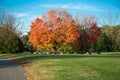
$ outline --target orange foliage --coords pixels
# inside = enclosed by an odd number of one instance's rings
[[[42,18],[36,18],[34,22],[32,22],[30,32],[29,40],[33,45],[33,46],[37,48],[48,47],[50,43],[51,44],[54,45],[51,47],[56,46],[59,44],[67,43],[71,43],[77,41],[77,40],[80,36],[80,28],[79,30],[75,22],[69,14],[64,10],[59,10],[61,11],[55,10],[52,10],[48,11],[48,13],[43,15]]]

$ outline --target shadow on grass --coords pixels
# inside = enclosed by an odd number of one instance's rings
[[[13,62],[14,63],[18,64],[17,64],[22,66],[23,64],[31,63],[31,61],[28,61],[28,60],[24,61],[23,60],[18,60],[21,59],[22,56],[21,56],[21,54],[20,55],[16,55],[16,54],[3,54],[3,55],[0,55],[0,68],[13,67],[11,64],[9,64],[5,61],[8,60],[8,62],[11,62],[11,63]],[[24,58],[25,58],[25,57]],[[27,57],[26,57],[27,58]],[[5,63],[5,64],[4,63]],[[4,64],[4,65],[3,64]]]
[[[120,58],[120,56],[118,55],[46,55],[32,54],[27,55],[29,54],[25,55],[18,55],[8,56],[8,58],[12,58],[20,56],[19,58],[16,58],[12,60],[18,63],[17,64],[23,65],[29,63],[33,62],[34,61],[39,60],[52,59],[64,59],[77,58],[75,59],[80,58],[98,58],[96,59],[105,58]]]
[[[62,59],[75,58],[99,58],[97,59],[102,58],[120,58],[120,56],[116,56],[110,55],[111,56],[107,55],[34,55],[32,56],[28,56],[19,58],[18,60],[26,61],[27,60],[33,60],[46,59]]]

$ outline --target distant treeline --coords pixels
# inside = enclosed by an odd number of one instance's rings
[[[17,20],[14,16],[3,10],[0,14],[0,53],[18,53],[26,51],[31,52],[31,53],[35,51],[40,52],[45,52],[64,53],[71,53],[69,54],[76,53],[83,53],[90,52],[88,53],[95,52],[109,52],[113,51],[116,52],[120,52],[120,25],[102,25],[101,27],[97,27],[97,23],[94,19],[93,16],[86,16],[80,20],[78,17],[74,19],[65,11],[57,11],[53,10],[53,11],[50,10],[46,16],[49,16],[48,18],[47,18],[50,25],[52,24],[54,28],[48,28],[49,26],[46,22],[42,22],[46,20],[46,18],[42,19],[38,18],[37,17],[33,23],[32,22],[31,31],[26,35],[22,35],[21,32],[20,28],[21,24],[17,22]],[[55,15],[57,16],[54,21],[50,21],[49,17],[52,19],[54,16]],[[35,35],[37,31],[38,31],[37,35],[40,31],[38,30],[41,30],[40,37]],[[43,30],[42,26],[40,25],[45,24],[44,26],[45,26]],[[34,41],[37,40],[41,40],[37,42]],[[64,25],[64,27],[61,27],[61,25]],[[34,27],[36,27],[37,30],[36,31]],[[50,37],[44,37],[47,36],[50,35]],[[74,35],[75,31],[77,31],[76,34],[75,33]],[[51,15],[53,14],[54,12],[54,15]],[[67,17],[68,19],[68,20],[66,19]]]

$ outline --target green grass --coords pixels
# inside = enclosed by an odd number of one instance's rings
[[[26,72],[26,76],[27,76],[29,80],[119,80],[120,78],[120,52],[113,52],[109,53],[103,53],[100,55],[95,54],[89,55],[54,55],[48,55],[30,54],[11,54],[3,55],[5,54],[0,54],[0,56],[6,57],[10,59],[16,60],[18,64],[22,65],[25,68]]]

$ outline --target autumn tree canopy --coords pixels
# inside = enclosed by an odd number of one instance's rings
[[[33,45],[34,47],[39,48],[44,48],[50,51],[52,51],[56,52],[60,45],[67,43],[71,43],[77,41],[77,40],[80,36],[80,30],[76,24],[76,23],[70,15],[71,14],[68,14],[66,10],[51,10],[49,11],[47,12],[49,13],[43,14],[44,15],[40,18],[36,18],[34,22],[32,22],[30,32],[29,40]]]
[[[95,43],[99,36],[101,31],[100,32],[100,28],[97,27],[97,25],[96,21],[95,21],[93,16],[88,17],[86,16],[82,17],[78,17],[75,19],[76,23],[78,26],[81,32],[80,31],[81,36],[79,38],[77,42],[75,42],[74,46],[78,48],[82,48],[90,45],[94,43]]]

